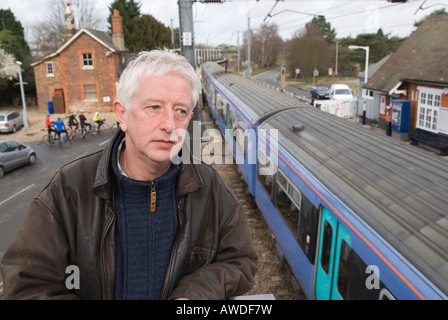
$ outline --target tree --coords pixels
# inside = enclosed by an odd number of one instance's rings
[[[10,9],[5,10],[1,9],[0,12],[0,45],[1,49],[0,60],[0,103],[9,105],[13,103],[14,98],[20,94],[20,92],[15,84],[15,78],[17,78],[17,65],[15,64],[16,60],[22,62],[23,66],[23,80],[29,84],[24,89],[29,93],[34,94],[35,90],[34,83],[34,75],[33,70],[30,66],[31,56],[29,47],[25,39],[22,25],[15,17]]]
[[[321,34],[327,43],[329,44],[333,43],[336,37],[336,32],[334,28],[331,28],[331,23],[326,21],[325,17],[321,15],[312,18],[311,22],[310,22],[306,24],[306,27],[313,27],[320,31]]]
[[[289,42],[288,48],[287,59],[288,60],[292,78],[295,69],[299,67],[301,71],[300,76],[306,78],[312,76],[315,69],[319,70],[319,74],[325,74],[333,62],[332,56],[329,50],[329,46],[319,29],[310,25],[305,27],[305,29],[301,31],[297,31]]]
[[[262,68],[269,67],[275,64],[277,59],[278,54],[282,43],[282,40],[278,33],[278,28],[276,24],[264,24],[257,30],[256,30],[251,39],[251,53],[253,60],[259,64]]]
[[[141,4],[132,0],[114,0],[109,6],[110,13],[108,19],[109,27],[109,31],[112,35],[112,27],[111,18],[114,9],[118,10],[122,19],[124,39],[126,48],[131,49],[133,46],[131,40],[130,40],[132,35],[130,29],[130,25],[134,19],[140,17],[141,13],[140,12]]]
[[[155,19],[153,16],[145,14],[139,17],[134,17],[128,24],[129,35],[127,41],[127,48],[132,52],[146,51],[158,48],[169,47],[171,46],[171,30]]]
[[[45,56],[56,51],[66,41],[66,27],[67,29],[65,14],[66,12],[67,0],[50,0],[47,13],[42,19],[38,19],[31,27],[33,40],[32,46],[40,56]],[[106,14],[96,8],[97,3],[93,0],[71,0],[70,3],[72,8],[76,29],[86,28],[98,30],[106,30]]]

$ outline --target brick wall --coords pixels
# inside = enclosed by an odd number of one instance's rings
[[[55,91],[63,88],[63,84],[60,69],[61,71],[60,62],[60,56],[55,56],[57,57],[50,58],[34,67],[35,78],[36,86],[37,99],[38,105],[39,110],[46,111],[48,110],[48,102],[52,101],[52,97]],[[52,63],[53,67],[53,76],[47,75],[47,63]]]
[[[87,34],[83,33],[60,54],[61,58],[61,69],[64,86],[64,92],[67,112],[78,111],[83,108],[86,112],[94,112],[98,110],[105,112],[113,110],[113,103],[116,93],[115,81],[117,72],[115,60],[120,58],[118,54],[110,53],[108,48],[102,45]],[[96,98],[92,99],[86,98],[85,86],[93,86],[96,90]],[[84,67],[82,54],[91,54],[94,66]]]

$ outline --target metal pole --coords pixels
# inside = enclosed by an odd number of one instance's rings
[[[194,68],[196,67],[195,58],[194,33],[192,2],[191,0],[178,0],[180,27],[181,49],[181,53],[190,63]]]
[[[363,87],[366,85],[368,80],[368,73],[369,55],[369,46],[365,46],[367,47],[363,47],[363,48],[366,52],[365,72],[365,76],[364,83]],[[363,119],[362,124],[365,125],[366,123],[366,96],[364,95],[363,114]],[[365,89],[363,88],[363,90],[365,94]]]
[[[22,104],[23,108],[24,126],[24,130],[28,130],[29,126],[28,125],[27,113],[26,106],[26,102],[24,90],[23,85],[22,74],[21,69],[21,65],[22,63],[18,61],[16,61],[18,67],[19,83],[21,92]]]
[[[248,17],[248,70],[247,74],[248,78],[251,78],[251,36],[250,21],[250,17]]]

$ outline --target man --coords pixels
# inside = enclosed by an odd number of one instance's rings
[[[73,112],[70,116],[68,121],[68,125],[70,128],[74,127],[73,131],[74,130],[76,131],[78,129],[79,123],[77,119],[76,118],[77,112]]]
[[[88,126],[89,128],[89,132],[91,129],[91,124],[85,121],[87,121],[87,120],[84,114],[84,110],[81,109],[80,112],[79,118],[82,132],[82,136],[84,139],[85,135],[85,126]]]
[[[201,89],[200,83],[192,67],[182,56],[164,51],[143,52],[125,68],[119,80],[114,108],[120,123],[120,128],[104,151],[85,156],[61,168],[53,179],[32,203],[29,214],[12,245],[5,254],[1,265],[5,299],[27,298],[136,299],[224,299],[242,294],[251,288],[257,265],[257,260],[242,207],[212,168],[206,164],[178,163],[171,160],[179,151]]]
[[[52,123],[50,119],[50,115],[51,114],[47,113],[45,121],[45,126],[47,130],[48,134],[49,139],[52,131],[53,132],[55,131],[52,127]]]
[[[65,133],[67,132],[66,129],[64,122],[62,121],[60,116],[58,116],[57,119],[57,121],[53,122],[52,125],[53,128],[56,133],[58,139],[60,139],[61,133]]]
[[[100,115],[99,111],[96,111],[94,115],[93,120],[96,124],[97,122],[98,127],[98,131],[100,131],[101,126],[104,122],[104,120]]]

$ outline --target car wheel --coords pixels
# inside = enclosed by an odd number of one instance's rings
[[[12,132],[15,133],[16,133],[17,130],[15,125],[13,125]]]
[[[1,165],[0,167],[0,178],[4,176],[5,171],[3,167]]]
[[[37,159],[36,154],[32,153],[33,154],[30,154],[28,161],[28,162],[30,165],[35,164]]]

